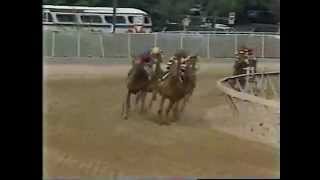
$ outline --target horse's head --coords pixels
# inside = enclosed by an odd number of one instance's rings
[[[185,60],[185,64],[186,62],[187,67],[190,67],[194,70],[196,70],[196,66],[195,68],[197,61],[198,63],[198,56],[199,55],[196,54],[188,56]]]
[[[198,57],[199,59],[198,55],[191,55],[189,59],[190,63],[193,64],[197,63],[198,61]]]

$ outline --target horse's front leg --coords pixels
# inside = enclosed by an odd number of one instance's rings
[[[138,107],[138,104],[141,97],[141,92],[140,91],[136,93],[135,106],[136,107]]]
[[[179,101],[175,103],[174,106],[173,110],[174,114],[175,121],[178,120],[179,116],[179,106],[181,101]]]
[[[145,111],[145,101],[147,94],[147,92],[142,92],[141,95],[141,108],[140,113],[146,112]]]
[[[166,114],[167,118],[168,118],[170,111],[172,108],[174,104],[174,102],[170,100],[169,106],[168,106],[166,110]]]
[[[158,114],[161,118],[162,115],[164,102],[165,102],[165,97],[163,96],[162,95],[159,108],[158,113]]]
[[[126,99],[126,103],[124,109],[124,114],[123,118],[126,119],[128,118],[128,114],[130,110],[130,103],[131,105],[130,101],[131,97],[131,92],[128,91]]]
[[[156,90],[153,90],[152,93],[152,97],[149,104],[148,108],[151,109],[152,109],[153,101],[157,100],[156,99],[157,94]]]
[[[186,105],[187,100],[187,96],[185,97],[181,100],[182,102],[181,109],[180,107],[180,111],[181,113],[184,109]]]

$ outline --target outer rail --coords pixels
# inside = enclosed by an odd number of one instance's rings
[[[227,85],[229,80],[235,80],[241,77],[245,77],[249,76],[245,74],[243,75],[233,76],[224,78],[218,81],[217,83],[217,87],[226,94],[226,95],[232,97],[230,98],[235,98],[240,99],[244,101],[248,101],[254,103],[255,103],[269,107],[280,109],[280,102],[275,100],[270,100],[247,93],[243,92],[240,92],[228,86]],[[256,73],[250,75],[257,76],[279,76],[280,74],[280,72],[269,72],[265,73]]]

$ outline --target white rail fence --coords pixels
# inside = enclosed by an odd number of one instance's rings
[[[218,88],[225,94],[227,104],[229,105],[233,115],[233,124],[238,124],[243,128],[243,132],[249,132],[251,137],[255,137],[260,139],[264,139],[271,142],[277,146],[280,146],[280,72],[268,72],[266,73],[259,73],[227,77],[220,80],[217,83]]]
[[[217,87],[232,99],[239,99],[268,107],[279,109],[280,105],[279,98],[280,100],[280,72],[265,72],[261,73],[257,73],[249,74],[251,73],[246,74],[228,77],[224,78],[217,82]]]
[[[63,31],[59,32],[55,31],[43,31],[43,55],[49,57],[89,57],[112,58],[124,58],[136,55],[154,46],[158,46],[168,55],[172,55],[177,49],[182,48],[189,50],[191,53],[195,53],[204,58],[232,58],[237,49],[244,45],[253,48],[258,58],[280,58],[280,36],[260,34],[188,34],[166,33],[136,34],[119,34],[77,31],[71,32]]]

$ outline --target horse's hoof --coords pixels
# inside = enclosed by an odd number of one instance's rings
[[[126,120],[129,118],[127,116],[123,116],[123,119]]]

